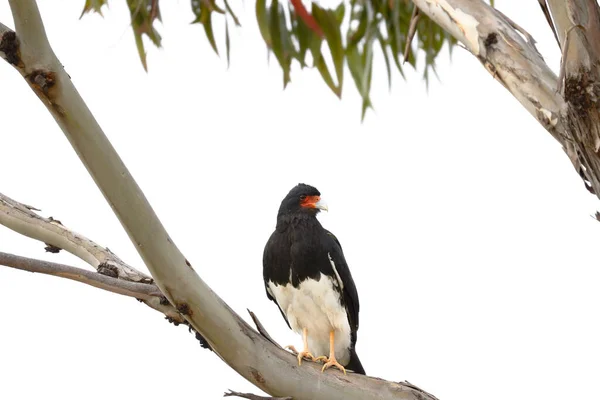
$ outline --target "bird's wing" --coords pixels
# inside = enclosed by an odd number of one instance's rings
[[[289,328],[291,329],[291,327],[287,318],[276,299],[275,299],[274,295],[272,295],[271,291],[268,286],[267,282],[265,282],[265,286],[267,297],[274,302],[277,306],[282,316],[286,322]]]
[[[288,326],[291,330],[291,327],[287,318],[276,299],[274,295],[271,291],[268,285],[269,277],[268,278],[269,273],[273,271],[277,266],[275,265],[276,261],[274,260],[270,250],[273,237],[271,237],[267,243],[264,250],[263,255],[263,278],[266,292],[268,299],[272,300],[277,306]]]
[[[360,307],[358,293],[349,268],[344,257],[341,245],[336,237],[329,231],[325,230],[330,239],[329,254],[330,262],[334,270],[335,276],[342,290],[344,303],[352,333],[352,343],[356,343],[357,332],[359,325],[359,309]]]

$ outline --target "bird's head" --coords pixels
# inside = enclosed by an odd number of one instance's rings
[[[322,210],[328,211],[327,206],[321,200],[319,191],[312,186],[301,183],[291,189],[282,202],[279,211],[278,216],[291,215],[315,215]]]

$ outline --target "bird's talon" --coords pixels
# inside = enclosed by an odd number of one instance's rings
[[[329,359],[325,356],[320,356],[318,357],[313,361],[318,362],[327,362],[328,360]]]
[[[305,358],[311,361],[316,361],[316,359],[310,352],[306,351],[302,351],[297,354],[299,365],[301,365],[302,359]]]
[[[285,347],[285,349],[289,349],[294,355],[298,355],[299,353],[295,348],[293,345],[289,345]]]
[[[335,358],[331,358],[333,359],[330,359],[324,364],[322,368],[322,372],[331,367],[336,367],[346,375],[347,374],[345,368],[340,364],[339,364]]]

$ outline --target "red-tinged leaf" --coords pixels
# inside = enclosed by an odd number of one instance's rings
[[[306,25],[310,29],[319,36],[323,38],[323,33],[322,29],[317,22],[313,16],[308,11],[305,7],[301,0],[290,0],[290,2],[294,8],[296,14]]]
[[[128,7],[130,12],[133,31],[140,59],[145,70],[147,70],[146,54],[143,41],[143,35],[145,35],[159,48],[162,39],[154,27],[154,21],[158,18],[158,14],[152,14],[152,2],[149,0],[127,0]]]
[[[289,11],[292,22],[292,33],[295,37],[298,43],[298,50],[296,53],[296,58],[299,62],[302,69],[307,66],[305,59],[307,51],[311,50],[311,53],[315,52],[320,55],[320,45],[322,40],[314,31],[314,30],[307,26],[303,19],[298,17],[294,8],[290,7]],[[313,54],[313,65],[315,58]]]

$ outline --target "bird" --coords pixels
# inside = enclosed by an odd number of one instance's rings
[[[301,336],[303,340],[303,350],[299,352],[292,346],[286,347],[296,354],[300,366],[303,358],[324,362],[321,372],[333,366],[346,374],[346,369],[364,375],[365,371],[356,352],[357,333],[359,325],[359,300],[358,293],[339,241],[333,234],[322,226],[316,215],[321,211],[329,211],[316,187],[301,183],[291,189],[281,203],[277,216],[276,228],[266,243],[263,254],[263,276],[267,297],[276,303],[289,328]]]

